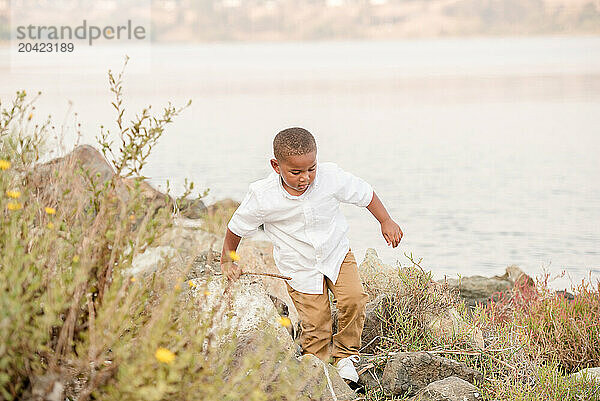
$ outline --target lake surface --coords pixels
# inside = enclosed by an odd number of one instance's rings
[[[8,48],[0,48],[0,99],[5,103],[17,89],[43,93],[36,106],[40,114],[52,114],[67,144],[74,142],[74,123],[81,123],[81,143],[94,143],[100,124],[111,127],[114,117],[106,76],[107,69],[120,70],[125,51],[132,57],[125,76],[125,101],[129,115],[150,103],[156,111],[168,101],[182,105],[190,98],[194,102],[168,129],[154,151],[145,171],[151,183],[164,189],[167,178],[175,191],[180,191],[186,176],[200,188],[210,188],[208,202],[227,197],[241,200],[249,183],[269,174],[272,137],[282,128],[299,125],[311,130],[317,139],[319,161],[332,161],[370,183],[405,233],[399,248],[387,248],[377,222],[367,210],[348,205],[342,207],[350,223],[350,244],[360,262],[367,247],[374,247],[386,263],[410,263],[403,253],[411,253],[438,277],[503,274],[505,266],[515,263],[533,276],[545,269],[555,275],[566,271],[568,276],[555,280],[554,287],[565,287],[584,278],[600,278],[600,37],[452,39],[387,42],[268,43],[256,44],[155,45],[136,54],[135,49],[95,48],[70,59],[68,64],[39,62],[16,70],[10,68]]]

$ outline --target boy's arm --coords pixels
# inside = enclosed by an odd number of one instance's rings
[[[256,192],[251,187],[239,206],[234,213],[227,226],[221,257],[221,271],[231,280],[237,280],[241,274],[241,269],[238,264],[234,262],[230,256],[230,251],[236,251],[242,237],[249,236],[258,230],[259,226],[264,223],[263,215]]]
[[[232,280],[236,280],[240,277],[241,273],[241,269],[237,263],[233,262],[230,256],[230,251],[236,251],[242,237],[235,234],[228,228],[226,232],[221,255],[221,268],[222,272],[226,275],[228,279]]]
[[[393,221],[383,204],[375,192],[373,190],[373,197],[367,208],[380,223],[382,233],[388,245],[391,245],[395,248],[399,243],[403,237],[403,233],[398,224]]]

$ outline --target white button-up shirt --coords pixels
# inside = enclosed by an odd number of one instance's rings
[[[304,193],[298,196],[291,195],[284,188],[280,177],[274,170],[267,178],[251,183],[248,192],[228,224],[229,230],[242,238],[255,233],[260,225],[264,223],[264,231],[274,244],[273,253],[275,262],[281,274],[292,277],[288,282],[292,288],[300,292],[310,294],[322,294],[324,274],[335,284],[342,263],[349,249],[349,241],[346,234],[349,228],[345,218],[339,208],[340,202],[349,203],[364,207],[369,205],[373,197],[373,189],[367,182],[343,170],[334,163],[317,163],[316,177]]]

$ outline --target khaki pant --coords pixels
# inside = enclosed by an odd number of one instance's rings
[[[300,339],[304,354],[313,354],[322,360],[327,362],[333,356],[333,362],[345,357],[359,354],[361,338],[365,317],[365,307],[369,298],[364,289],[361,282],[356,261],[353,253],[350,249],[341,265],[339,276],[335,284],[328,278],[324,276],[323,285],[323,294],[306,294],[295,290],[287,284],[287,289],[300,317],[302,333]],[[338,311],[338,329],[336,334],[332,336],[332,323],[329,299],[328,289],[333,293]]]

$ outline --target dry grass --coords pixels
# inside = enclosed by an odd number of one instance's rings
[[[224,200],[208,207],[208,211],[202,218],[202,229],[211,233],[223,236],[227,228],[227,225],[238,206],[238,203],[231,200]]]
[[[594,382],[574,379],[569,374],[585,367],[600,366],[600,285],[582,284],[572,290],[575,299],[568,300],[548,289],[547,277],[533,286],[527,281],[518,282],[512,293],[501,295],[485,306],[480,306],[473,311],[467,310],[453,292],[431,280],[431,273],[421,268],[410,255],[411,265],[394,269],[397,277],[390,277],[386,282],[395,283],[392,290],[380,303],[376,312],[379,319],[377,346],[377,354],[382,355],[396,351],[432,351],[446,357],[461,361],[483,373],[484,381],[477,384],[486,400],[600,400],[600,391]],[[484,348],[477,347],[463,337],[443,338],[432,334],[426,322],[434,312],[454,307],[467,324],[484,332]],[[372,390],[367,395],[368,400],[375,401],[393,399],[380,392]],[[377,277],[374,283],[386,283],[385,278]]]
[[[44,124],[35,125],[34,106],[22,91],[9,106],[0,105],[0,319],[0,398],[10,400],[41,396],[55,388],[64,388],[64,395],[72,399],[135,400],[260,400],[303,399],[300,391],[310,378],[302,377],[300,365],[283,357],[268,333],[263,333],[262,344],[255,353],[239,354],[239,345],[235,340],[225,344],[215,341],[215,328],[228,319],[227,310],[220,312],[206,307],[201,298],[193,302],[183,302],[181,286],[171,280],[183,281],[190,266],[183,266],[179,278],[164,273],[164,266],[151,276],[131,277],[128,273],[135,255],[154,245],[158,236],[173,224],[172,211],[167,204],[149,205],[135,176],[141,171],[150,149],[179,110],[168,106],[161,115],[152,116],[147,109],[127,125],[120,90],[122,77],[109,74],[110,87],[116,97],[117,137],[121,142],[120,152],[110,143],[108,134],[98,138],[116,171],[132,177],[134,185],[125,186],[126,196],[120,196],[119,174],[102,183],[92,174],[68,165],[48,176],[44,185],[53,191],[42,191],[27,178],[43,152],[44,139],[49,134]],[[202,319],[192,318],[199,309],[205,312]]]

